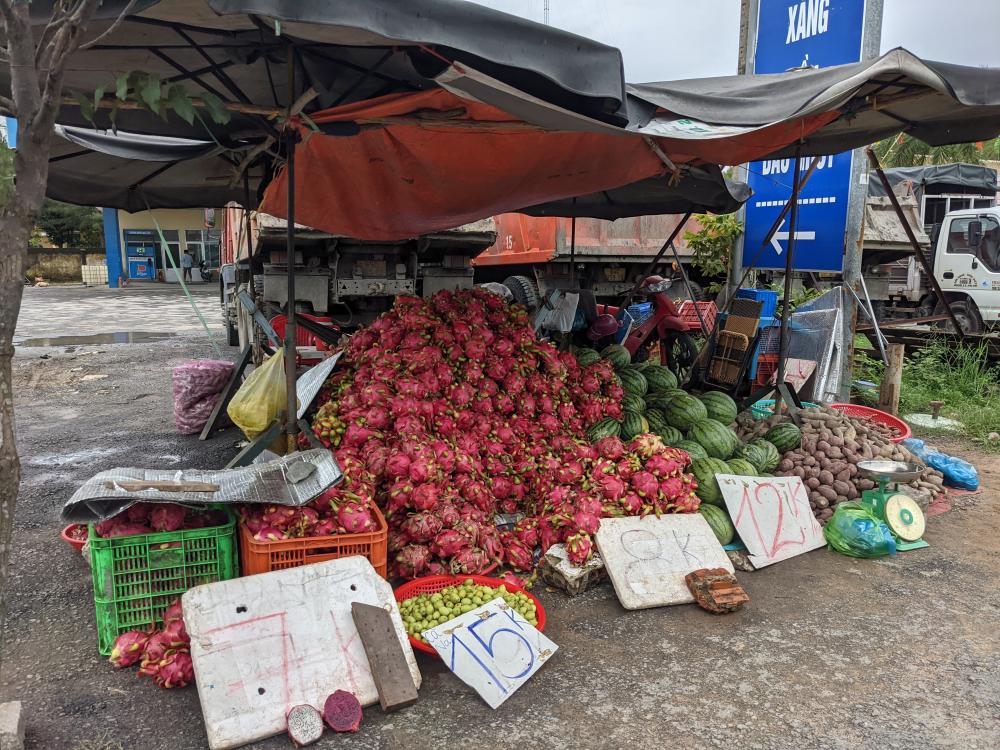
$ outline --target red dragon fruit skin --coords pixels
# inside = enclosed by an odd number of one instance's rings
[[[158,504],[149,512],[149,524],[155,531],[175,531],[179,529],[183,526],[186,513],[186,509],[182,506],[174,504]]]
[[[151,676],[158,686],[168,689],[185,687],[194,680],[193,664],[189,651],[171,651],[160,661],[157,671]]]
[[[337,690],[326,699],[323,710],[323,720],[333,731],[352,733],[358,731],[363,717],[360,703],[353,694],[342,690]]]
[[[147,643],[150,637],[149,633],[132,630],[121,634],[116,639],[113,645],[109,660],[115,668],[122,668],[131,666],[141,661]]]

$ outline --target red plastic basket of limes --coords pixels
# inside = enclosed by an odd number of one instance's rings
[[[458,585],[471,580],[474,584],[486,586],[493,588],[503,588],[512,593],[524,593],[534,604],[536,609],[537,629],[543,632],[546,620],[546,613],[539,600],[524,588],[504,581],[500,579],[479,575],[466,575],[462,576],[440,575],[417,578],[402,585],[395,589],[394,596],[398,603],[423,594],[434,594],[452,586]],[[437,652],[429,645],[408,634],[410,642],[414,649],[436,656]]]

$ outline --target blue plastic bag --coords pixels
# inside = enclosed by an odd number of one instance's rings
[[[834,513],[824,528],[824,536],[831,548],[844,555],[861,558],[872,558],[896,554],[896,545],[895,538],[886,524],[870,513],[868,509],[856,501],[838,504]]]
[[[944,483],[948,486],[965,490],[977,490],[979,486],[978,472],[973,465],[962,459],[932,450],[926,446],[923,440],[915,438],[910,438],[902,441],[902,445],[922,461],[929,467],[941,472],[944,476]]]

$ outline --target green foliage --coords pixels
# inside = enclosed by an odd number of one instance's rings
[[[157,74],[140,71],[132,71],[117,75],[112,87],[101,86],[94,91],[92,97],[81,92],[73,92],[82,114],[89,122],[95,122],[100,105],[107,91],[113,89],[115,102],[107,111],[107,117],[114,128],[120,106],[124,103],[138,104],[165,119],[172,112],[191,125],[197,119],[202,122],[201,111],[205,111],[215,124],[226,124],[232,115],[220,99],[207,91],[200,92],[195,99],[179,84],[167,84]]]
[[[692,253],[691,263],[705,278],[723,277],[727,274],[735,241],[743,232],[743,227],[733,215],[697,215],[695,218],[702,228],[696,232],[685,232],[684,239]],[[707,286],[705,291],[710,291]]]
[[[1000,160],[1000,138],[978,143],[967,143],[933,147],[904,133],[879,141],[874,148],[881,165],[885,168],[919,166],[954,163],[964,163],[979,164],[985,160]]]
[[[101,212],[98,209],[71,205],[47,199],[44,203],[35,221],[36,228],[45,233],[51,243],[59,247],[70,247],[101,248],[104,244]]]
[[[827,290],[810,288],[798,287],[800,288],[793,288],[792,295],[790,302],[790,313],[794,313],[797,308],[821,296]],[[779,293],[779,303],[775,315],[780,318],[783,310],[782,301],[784,297],[784,290],[783,281],[776,281],[767,286],[771,290]]]
[[[930,401],[943,400],[942,415],[958,420],[965,425],[965,433],[991,450],[1000,451],[1000,443],[987,441],[990,432],[1000,432],[1000,368],[988,364],[985,348],[955,346],[943,340],[934,340],[906,360],[903,368],[900,399],[900,413],[930,413]],[[881,384],[885,365],[877,359],[878,353],[855,350],[853,378]],[[863,392],[865,401],[877,406],[877,391]]]

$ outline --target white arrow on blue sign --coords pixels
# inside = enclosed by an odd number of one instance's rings
[[[782,72],[805,65],[823,67],[860,61],[861,55],[865,0],[759,0],[754,69],[755,74]],[[800,195],[793,268],[802,271],[842,271],[852,162],[852,153],[824,156]],[[755,194],[747,204],[743,256],[743,264],[765,269],[784,269],[788,232],[783,225],[768,244],[761,249],[768,230],[790,198],[794,162],[791,158],[750,163],[748,181]],[[810,158],[803,158],[801,168],[804,173],[809,166]]]

